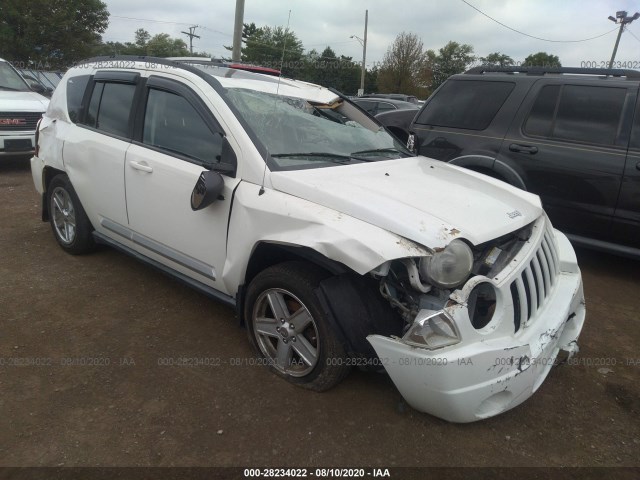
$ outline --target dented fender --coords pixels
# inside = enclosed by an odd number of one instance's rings
[[[229,291],[235,291],[236,286],[242,284],[250,257],[247,252],[253,251],[257,243],[264,242],[300,247],[308,247],[327,258],[345,265],[358,274],[364,275],[387,261],[400,258],[430,255],[429,250],[416,243],[378,227],[315,203],[267,188],[260,194],[261,186],[242,181],[235,191],[229,225],[227,247],[227,259],[222,277]]]

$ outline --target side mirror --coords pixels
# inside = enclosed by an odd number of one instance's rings
[[[220,197],[224,187],[224,180],[221,174],[215,171],[203,171],[200,176],[191,194],[191,207],[193,211],[201,210],[211,204]]]
[[[42,94],[47,90],[44,86],[37,82],[33,81],[29,82],[30,89],[38,93]]]

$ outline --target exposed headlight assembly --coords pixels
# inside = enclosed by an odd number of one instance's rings
[[[458,286],[466,280],[470,274],[473,266],[473,254],[470,247],[463,241],[459,239],[453,239],[442,251],[436,252],[431,256],[421,258],[419,266],[420,276],[426,281],[440,288],[449,289]]]
[[[405,344],[432,350],[459,343],[460,337],[455,325],[454,321],[447,312],[443,310],[439,311],[421,310],[411,326],[402,339]]]

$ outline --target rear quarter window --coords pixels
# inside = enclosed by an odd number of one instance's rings
[[[67,109],[70,120],[74,123],[78,122],[80,118],[82,102],[85,91],[91,75],[83,75],[69,78],[67,81]]]
[[[433,98],[424,108],[416,120],[417,124],[475,130],[483,130],[487,128],[515,87],[514,82],[451,80],[446,82]]]

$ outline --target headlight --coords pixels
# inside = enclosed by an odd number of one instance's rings
[[[437,287],[449,289],[457,286],[466,280],[470,273],[473,265],[473,254],[469,246],[463,240],[455,239],[444,248],[444,250],[435,253],[429,257],[423,257],[420,261],[419,270],[422,278]]]
[[[439,311],[421,310],[412,325],[402,339],[404,343],[414,346],[430,349],[436,349],[455,344],[461,341],[453,320],[445,310]]]

